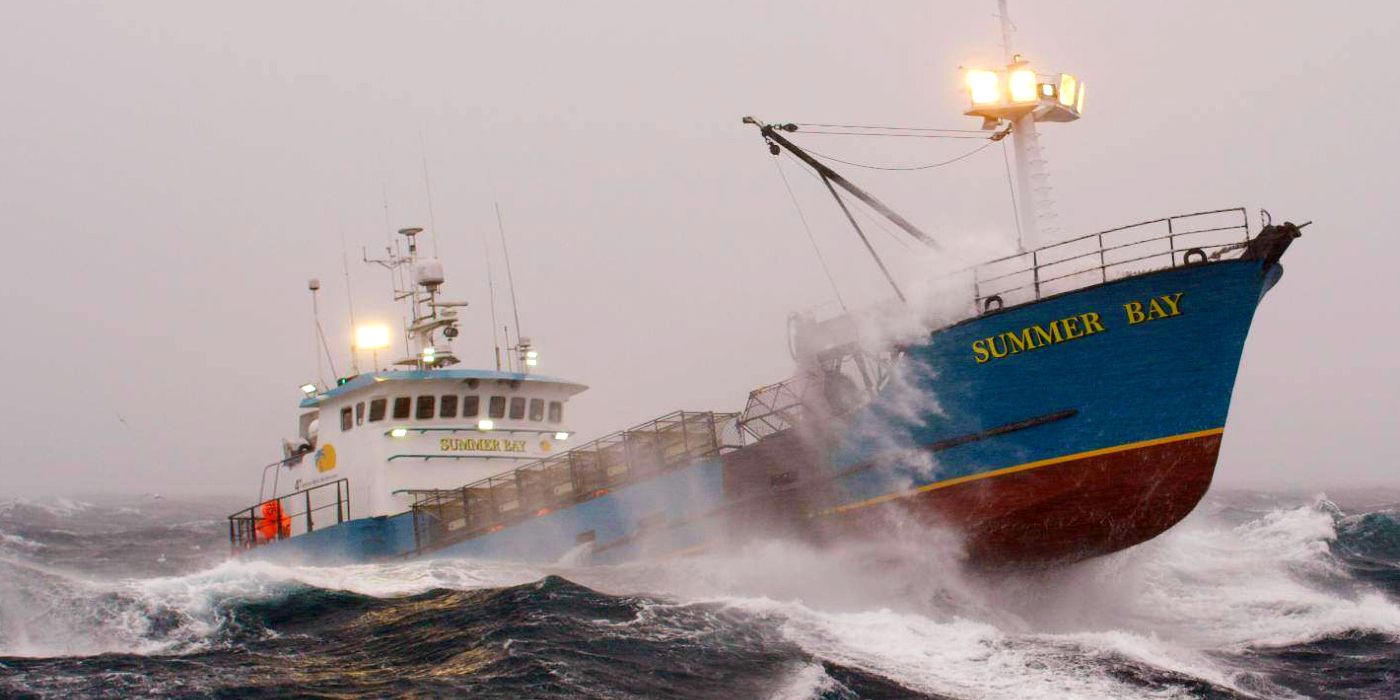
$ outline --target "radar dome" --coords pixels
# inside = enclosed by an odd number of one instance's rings
[[[444,282],[444,277],[442,264],[439,260],[430,258],[418,261],[415,267],[415,280],[419,285],[430,288],[436,287],[440,285]]]

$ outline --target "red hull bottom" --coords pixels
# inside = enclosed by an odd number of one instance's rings
[[[1219,430],[1065,458],[1040,465],[1026,465],[982,478],[946,481],[881,503],[843,507],[834,516],[840,524],[869,532],[880,532],[893,514],[909,514],[924,525],[950,527],[962,535],[969,560],[976,565],[995,567],[1043,565],[1072,562],[1115,552],[1142,543],[1162,533],[1189,514],[1208,490],[1223,435]]]

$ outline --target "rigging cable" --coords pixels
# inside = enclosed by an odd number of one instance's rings
[[[870,213],[864,208],[857,208],[853,210],[864,219],[878,228],[887,234],[893,242],[906,249],[910,249],[910,245],[906,239],[893,231],[881,221],[879,217]],[[803,167],[801,170],[819,182],[823,179],[819,174]],[[783,152],[792,160],[800,165],[803,163],[789,152]]]
[[[1003,139],[1003,154],[1009,192],[1017,234],[1018,246],[1024,252],[1021,222],[1017,200],[1008,153],[1005,141]]]
[[[937,128],[921,127],[902,127],[867,125],[856,125],[794,122],[798,127],[807,126],[823,128],[868,129],[874,130],[897,131],[936,132],[979,134],[984,132],[980,129]]]
[[[937,168],[952,164],[965,159],[980,152],[993,145],[996,141],[988,140],[988,142],[966,153],[944,161],[916,166],[879,166],[848,161],[818,152],[808,148],[803,148],[810,154],[829,160],[851,166],[875,170],[890,171],[916,171]]]
[[[838,288],[827,262],[818,245],[797,199],[781,166],[781,161],[773,159],[777,171],[793,203],[803,227],[822,268],[830,284],[838,302],[844,312],[848,312],[849,310]]]
[[[843,131],[807,130],[803,130],[799,133],[806,134],[837,135],[856,136],[889,137],[948,139],[981,139],[988,138],[984,135],[944,134],[921,134],[877,132]]]
[[[893,277],[846,205],[844,201],[832,185],[829,178],[822,176],[822,181],[837,203],[853,227],[891,286],[901,302],[907,302],[906,298],[895,281]]]

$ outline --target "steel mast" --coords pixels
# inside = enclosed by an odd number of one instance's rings
[[[966,114],[984,118],[984,128],[995,128],[996,121],[1005,120],[1012,123],[1012,143],[1016,165],[1017,212],[1021,231],[1020,245],[1023,250],[1033,250],[1044,244],[1043,235],[1053,232],[1056,215],[1044,156],[1038,138],[1037,121],[1073,121],[1079,117],[1082,106],[1082,86],[1073,75],[1039,76],[1019,54],[1014,53],[1011,38],[1014,27],[1009,17],[1006,0],[997,0],[1006,69],[998,72],[978,70],[968,71],[968,86],[972,93],[973,109]],[[1050,82],[1041,82],[1043,77],[1050,77]]]

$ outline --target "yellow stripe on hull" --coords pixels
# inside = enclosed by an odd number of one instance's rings
[[[1123,444],[1035,461],[991,471],[943,480],[908,490],[881,495],[867,500],[822,510],[820,515],[833,515],[915,495],[921,493],[950,487],[975,481],[1017,473],[1077,460],[1193,439],[1223,434],[1224,427]]]

